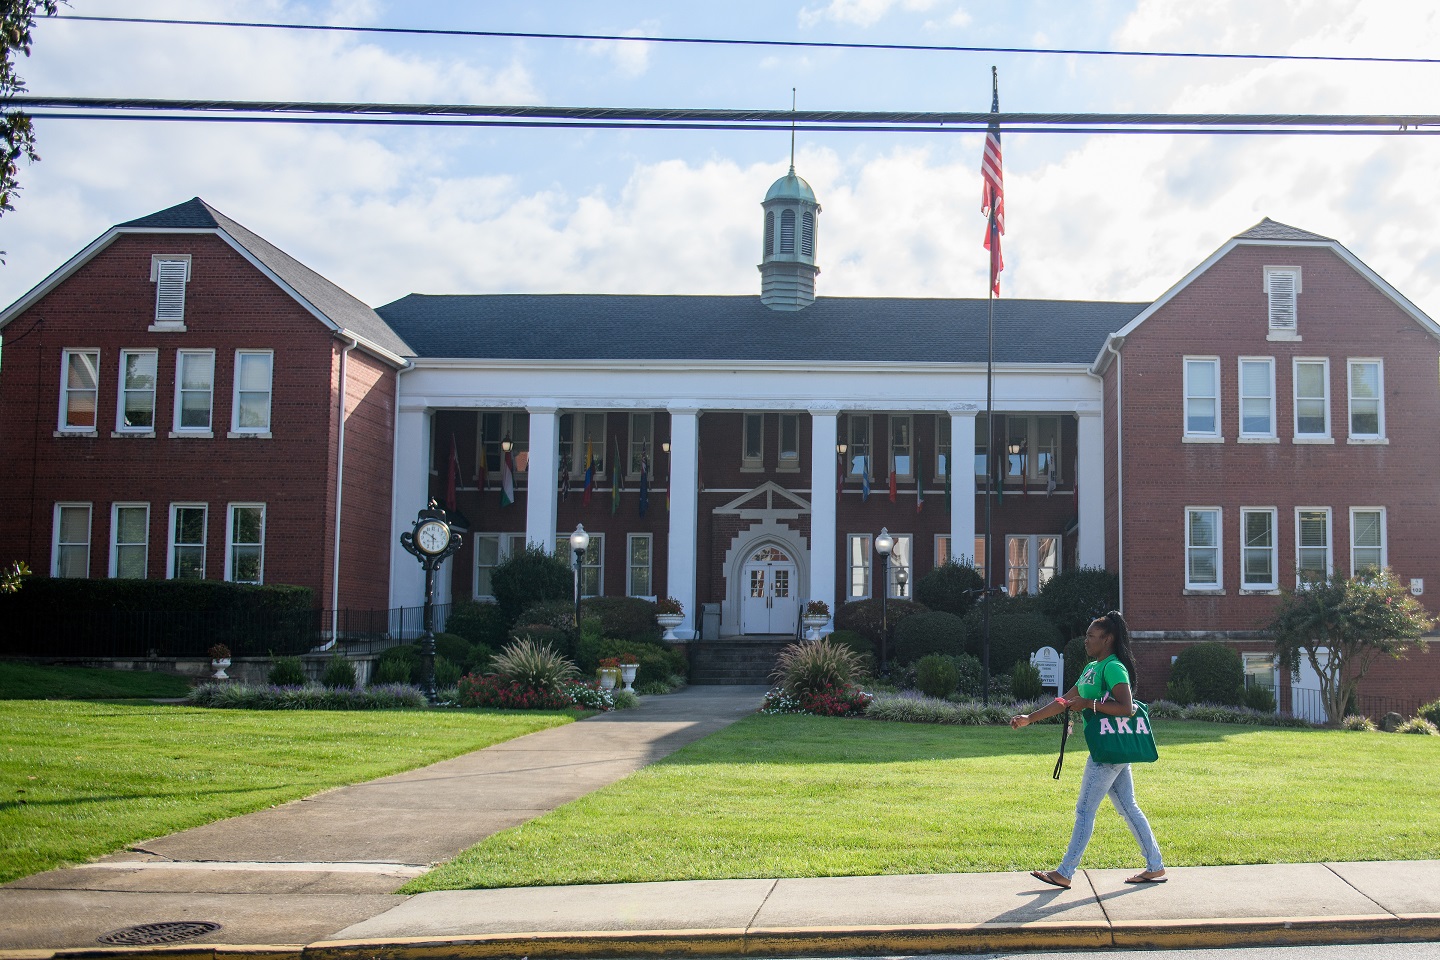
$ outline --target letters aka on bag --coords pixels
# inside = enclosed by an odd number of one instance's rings
[[[1147,706],[1139,701],[1135,701],[1136,713],[1129,717],[1114,717],[1097,713],[1089,708],[1085,712],[1085,736],[1092,757],[1096,762],[1111,764],[1155,762],[1158,758],[1158,751],[1155,743]],[[1108,699],[1108,691],[1103,699]]]

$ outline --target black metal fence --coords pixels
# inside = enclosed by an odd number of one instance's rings
[[[11,617],[0,632],[0,656],[69,659],[193,658],[206,656],[210,646],[224,644],[234,657],[297,655],[338,646],[348,653],[370,654],[423,633],[423,606],[376,610],[314,610],[289,612],[133,611],[105,611],[56,609],[27,611]],[[449,612],[449,605],[435,605],[435,632],[441,632]]]
[[[1403,698],[1380,695],[1357,695],[1347,707],[1347,713],[1354,713],[1377,720],[1392,712],[1406,719],[1416,716],[1424,701],[1417,698]],[[1291,715],[1307,718],[1317,722],[1323,722],[1327,719],[1325,707],[1320,690],[1294,687],[1289,690]]]

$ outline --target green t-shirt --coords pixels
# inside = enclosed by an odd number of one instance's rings
[[[1124,665],[1113,654],[1102,661],[1087,663],[1076,686],[1079,696],[1086,699],[1098,700],[1116,685],[1130,683],[1130,677]]]

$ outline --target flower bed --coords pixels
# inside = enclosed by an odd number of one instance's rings
[[[361,710],[423,708],[428,706],[424,696],[415,686],[396,684],[378,685],[367,688],[329,688],[318,685],[286,686],[236,684],[201,684],[193,689],[185,701],[190,706],[235,709],[274,710]]]
[[[780,689],[771,690],[766,696],[760,712],[767,714],[804,713],[833,717],[863,717],[874,696],[849,683],[838,685],[828,684],[818,690],[793,694]]]
[[[567,709],[608,711],[617,708],[617,700],[611,691],[600,689],[596,683],[563,682],[554,688],[546,689],[534,687],[519,681],[510,681],[499,675],[474,676],[469,675],[460,679],[457,689],[458,702],[461,707],[481,707],[497,709],[532,710],[562,710]]]

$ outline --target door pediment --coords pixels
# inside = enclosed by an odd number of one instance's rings
[[[750,520],[773,519],[795,519],[812,511],[809,502],[772,481],[766,481],[752,490],[714,509],[713,513],[719,515],[733,515]]]

